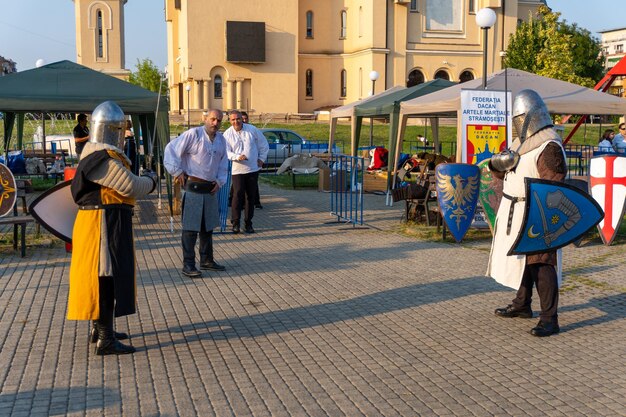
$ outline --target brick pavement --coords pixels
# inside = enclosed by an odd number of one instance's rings
[[[170,233],[168,213],[156,209],[154,197],[142,203],[137,215],[138,314],[117,320],[118,329],[131,332],[135,355],[97,357],[87,342],[88,323],[65,321],[70,257],[61,244],[28,248],[26,259],[5,249],[0,254],[0,415],[211,416],[355,416],[626,415],[626,283],[623,244],[605,248],[597,241],[564,250],[566,284],[561,294],[561,334],[543,340],[527,334],[536,320],[496,318],[492,309],[507,304],[514,293],[484,276],[490,242],[463,244],[418,241],[393,232],[401,217],[402,207],[386,208],[381,196],[366,196],[365,218],[370,227],[354,229],[331,221],[327,194],[304,190],[282,190],[262,186],[264,209],[256,212],[256,235],[215,235],[215,256],[228,270],[193,280],[182,276],[178,218],[175,233]]]

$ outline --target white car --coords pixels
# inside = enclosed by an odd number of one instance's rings
[[[261,131],[266,138],[269,144],[269,150],[266,164],[272,166],[280,166],[285,159],[294,154],[303,153],[321,153],[328,152],[328,142],[316,142],[308,141],[297,133],[288,129],[272,128],[262,128]],[[333,145],[333,153],[340,153],[340,149],[335,145]]]

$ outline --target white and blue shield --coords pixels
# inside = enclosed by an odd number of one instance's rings
[[[604,213],[596,201],[587,193],[574,186],[565,183],[539,179],[526,178],[526,193],[524,223],[519,235],[508,255],[539,253],[560,248],[574,242],[599,223],[604,218]]]
[[[442,216],[449,230],[458,243],[462,240],[473,221],[478,199],[480,182],[480,169],[477,165],[458,163],[451,163],[449,164],[441,164],[436,167],[436,185],[438,202]]]

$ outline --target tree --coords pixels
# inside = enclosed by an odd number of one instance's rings
[[[158,92],[161,87],[161,94],[164,95],[167,93],[167,83],[161,81],[165,74],[160,72],[154,63],[150,59],[146,58],[141,61],[137,59],[136,71],[130,73],[129,82],[147,89],[154,92]]]
[[[547,6],[539,6],[536,18],[532,17],[529,22],[524,22],[519,25],[516,32],[511,36],[505,62],[506,66],[519,69],[540,75],[589,87],[593,87],[603,76],[603,59],[599,42],[591,36],[589,31],[579,28],[576,24],[572,25],[559,21],[560,13],[553,13]]]

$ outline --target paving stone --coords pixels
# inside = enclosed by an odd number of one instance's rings
[[[595,241],[564,249],[565,287],[561,290],[559,315],[562,331],[558,336],[538,340],[527,333],[537,320],[497,319],[492,311],[510,302],[515,293],[485,277],[490,240],[464,242],[420,241],[397,233],[403,207],[385,207],[384,196],[364,195],[364,214],[367,230],[330,222],[328,194],[307,190],[284,190],[260,186],[265,209],[254,213],[255,236],[214,233],[215,256],[228,270],[192,280],[181,275],[180,216],[175,216],[175,233],[170,233],[167,203],[158,211],[154,196],[138,203],[135,230],[138,268],[137,291],[138,314],[116,319],[117,328],[130,332],[137,354],[120,357],[97,357],[88,341],[89,323],[65,321],[70,257],[59,242],[50,247],[29,247],[24,260],[10,250],[0,249],[0,305],[5,306],[0,318],[0,415],[124,415],[381,416],[548,415],[552,416],[621,415],[626,407],[626,367],[623,344],[626,327],[626,263],[622,262],[624,242],[607,247]]]

